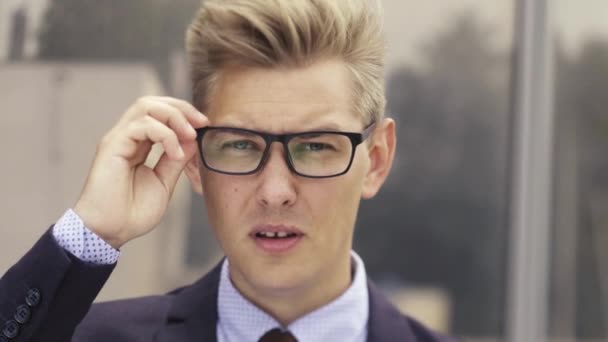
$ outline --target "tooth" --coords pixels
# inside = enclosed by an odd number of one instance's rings
[[[279,238],[283,238],[287,237],[288,234],[285,232],[279,232],[277,233],[276,233]]]
[[[276,233],[270,232],[265,232],[266,237],[271,238],[272,238],[276,237]]]

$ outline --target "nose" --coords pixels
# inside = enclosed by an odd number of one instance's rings
[[[269,208],[283,208],[292,206],[296,201],[297,197],[297,193],[295,185],[295,176],[289,168],[285,159],[285,153],[282,145],[275,142],[270,148],[268,157],[262,169],[257,173],[260,181],[257,191],[257,198],[259,203],[263,206]]]

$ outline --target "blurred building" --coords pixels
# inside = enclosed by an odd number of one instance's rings
[[[2,0],[0,3],[0,61],[26,59],[30,59],[36,56],[37,48],[37,34],[42,23],[44,14],[50,0]]]
[[[138,96],[164,93],[154,71],[144,65],[44,64],[19,63],[15,64],[0,64],[0,101],[4,114],[0,116],[0,155],[11,156],[3,161],[0,182],[2,193],[2,240],[6,242],[0,252],[0,270],[5,270],[30,248],[32,243],[71,205],[77,200],[95,152],[96,144]],[[185,273],[180,271],[181,250],[167,250],[167,240],[173,246],[181,246],[179,229],[187,225],[183,222],[189,207],[189,186],[182,182],[176,192],[172,206],[161,226],[152,234],[134,242],[124,251],[115,273],[98,299],[140,295],[146,293],[158,293],[173,287],[168,279],[184,279]]]

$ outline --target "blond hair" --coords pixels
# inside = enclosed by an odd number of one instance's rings
[[[206,0],[188,29],[186,37],[186,47],[188,53],[194,105],[203,111],[208,108],[213,86],[217,81],[222,67],[229,65],[241,65],[255,67],[295,67],[309,65],[322,59],[337,58],[345,62],[352,76],[354,109],[367,120],[378,120],[383,117],[385,104],[384,79],[385,40],[382,31],[380,6],[377,0]]]

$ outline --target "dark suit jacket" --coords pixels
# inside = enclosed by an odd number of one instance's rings
[[[2,335],[15,336],[8,341],[61,341],[112,342],[155,341],[160,342],[193,341],[216,341],[217,299],[220,271],[219,265],[194,284],[173,291],[165,295],[153,296],[95,304],[90,306],[115,266],[95,266],[84,263],[58,246],[49,230],[23,258],[4,275],[0,282],[0,342],[4,342]],[[402,315],[389,303],[372,282],[368,281],[370,300],[370,311],[368,341],[446,342],[454,340],[434,333],[408,317]]]

